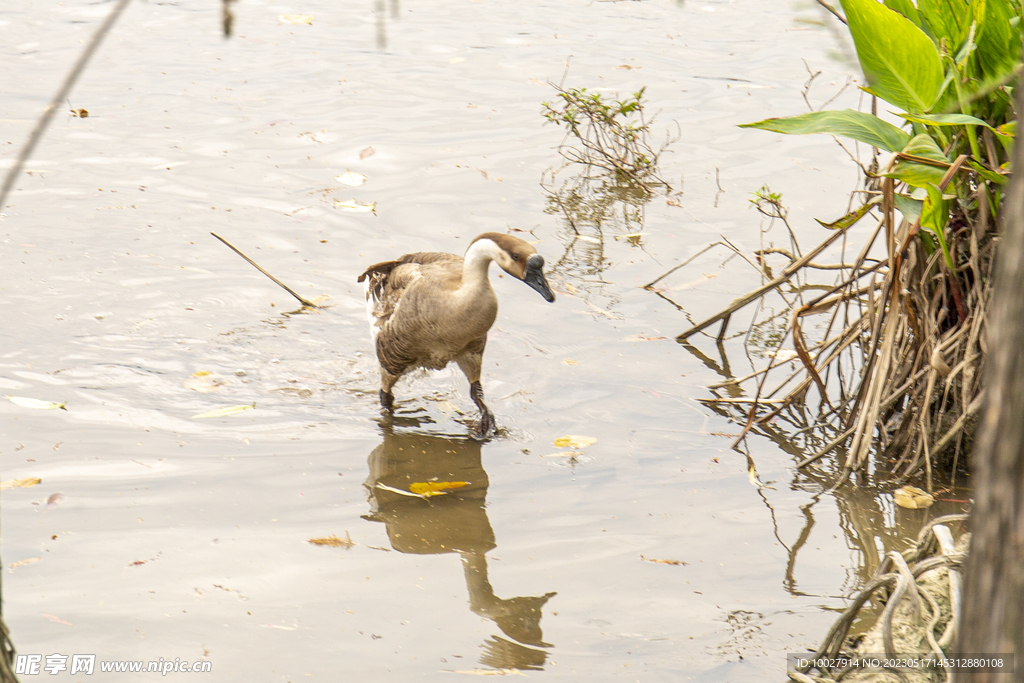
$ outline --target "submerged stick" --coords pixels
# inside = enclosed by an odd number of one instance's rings
[[[215,233],[209,233],[222,242],[245,260],[294,297],[304,306],[312,308],[321,308],[305,299],[268,272],[239,250],[223,238]]]

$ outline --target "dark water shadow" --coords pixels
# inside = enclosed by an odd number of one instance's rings
[[[363,519],[384,524],[392,548],[402,553],[424,555],[456,553],[460,555],[468,592],[470,611],[494,622],[503,635],[493,635],[482,644],[481,664],[501,669],[538,670],[544,668],[551,644],[544,642],[541,624],[543,606],[555,593],[507,598],[497,597],[488,577],[487,553],[498,546],[486,510],[486,497],[489,481],[482,464],[481,444],[463,436],[427,434],[406,428],[418,426],[412,418],[404,418],[401,426],[385,422],[382,426],[383,440],[369,455],[366,486],[370,511]],[[464,482],[468,484],[442,495],[425,498],[400,492],[409,492],[412,485],[420,482]]]

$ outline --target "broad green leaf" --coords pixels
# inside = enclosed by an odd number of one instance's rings
[[[909,19],[874,0],[842,0],[843,5],[862,69],[873,93],[890,103],[912,113],[927,112],[938,97],[943,79],[943,74],[940,57],[932,40]]]
[[[929,184],[926,188],[928,195],[923,204],[920,217],[921,228],[926,229],[934,235],[939,244],[948,267],[953,273],[953,265],[945,238],[945,228],[949,218],[948,205],[941,192],[936,185]]]
[[[814,219],[822,226],[829,229],[843,229],[851,226],[857,222],[875,206],[881,203],[881,197],[877,196],[871,199],[860,207],[849,213],[845,216],[831,223],[826,223],[818,219]]]
[[[16,404],[24,407],[36,409],[62,409],[66,411],[66,407],[67,401],[58,403],[25,397],[6,395],[3,397]]]
[[[1004,73],[1013,68],[1020,58],[1021,52],[1021,33],[1010,25],[1013,11],[1006,0],[975,0],[971,3],[973,11],[973,17],[978,26],[977,47],[976,55],[981,77]]]
[[[944,126],[969,125],[982,126],[991,129],[992,127],[984,121],[975,117],[963,114],[906,114],[894,112],[895,115],[910,121],[932,126]]]
[[[899,159],[891,172],[882,175],[897,179],[915,187],[926,187],[930,184],[938,185],[950,163],[936,143],[930,136],[923,134],[914,137],[905,148],[901,150],[901,154],[935,162],[941,165],[931,165],[904,158]]]
[[[235,405],[213,410],[191,416],[194,419],[199,419],[220,417],[227,416],[255,408],[256,406],[255,402],[251,404]]]
[[[753,123],[743,124],[739,127],[755,128],[788,134],[802,134],[821,133],[850,138],[892,153],[902,150],[910,142],[910,136],[895,126],[877,117],[867,113],[846,109],[847,110],[812,112],[784,118],[773,118]]]
[[[913,222],[920,217],[923,201],[917,200],[905,195],[895,194],[894,197],[896,210],[897,208],[907,221]]]
[[[973,18],[969,3],[965,0],[918,0],[918,7],[922,18],[929,31],[937,42],[944,38],[947,46],[950,51],[955,53],[967,35]]]
[[[597,442],[597,439],[593,437],[577,435],[566,435],[553,440],[553,444],[558,447],[585,448]]]
[[[967,160],[967,164],[981,176],[985,179],[1000,185],[1004,185],[1008,182],[1008,178],[1001,174],[992,171],[973,160]]]
[[[884,4],[891,9],[899,13],[913,22],[919,28],[923,28],[920,13],[914,5],[912,0],[885,0]]]
[[[998,126],[995,131],[998,135],[1007,136],[1012,138],[1016,136],[1017,128],[1017,121],[1015,120]]]

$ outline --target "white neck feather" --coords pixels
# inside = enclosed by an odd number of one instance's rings
[[[463,287],[477,287],[483,285],[489,286],[488,270],[490,262],[499,259],[502,251],[496,243],[489,239],[480,239],[471,245],[464,256],[463,279]]]

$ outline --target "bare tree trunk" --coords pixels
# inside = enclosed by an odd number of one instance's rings
[[[966,565],[963,610],[959,638],[959,653],[985,655],[1014,652],[1016,674],[977,673],[959,676],[959,680],[974,683],[994,683],[998,681],[1024,680],[1024,505],[1024,143],[1018,138],[1014,148],[1013,177],[1006,202],[989,320],[985,411],[978,428],[972,463],[975,504],[971,516],[973,533]],[[1016,107],[1019,120],[1024,118],[1024,82],[1016,91]]]

